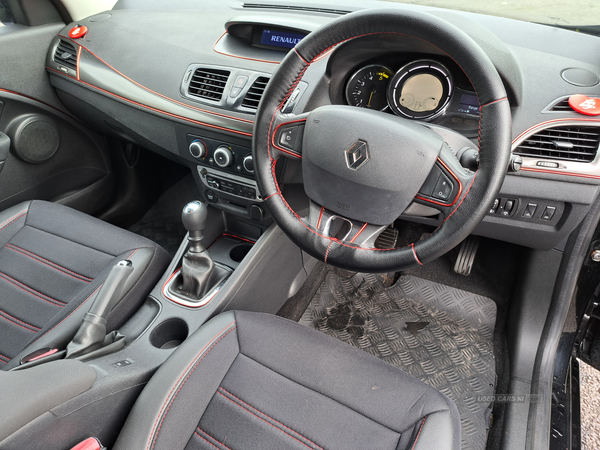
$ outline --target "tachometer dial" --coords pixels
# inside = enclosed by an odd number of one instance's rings
[[[415,119],[425,119],[433,117],[442,111],[449,102],[453,89],[452,78],[448,70],[441,64],[435,61],[427,60],[419,60],[402,67],[393,77],[388,86],[387,98],[389,106],[396,114]]]
[[[392,78],[393,72],[385,66],[377,65],[371,65],[362,68],[350,77],[346,87],[346,99],[349,105],[377,110],[383,110],[388,106],[387,101],[387,90],[390,79]]]

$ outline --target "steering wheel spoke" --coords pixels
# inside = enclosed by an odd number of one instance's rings
[[[294,159],[298,159],[302,158],[302,151],[305,125],[308,113],[298,115],[284,114],[279,111],[274,115],[271,127],[271,144],[273,151],[278,154],[273,156],[284,156]]]
[[[338,240],[358,247],[369,248],[374,248],[375,242],[380,233],[388,227],[382,226],[374,225],[353,220],[328,210],[310,199],[309,213],[305,221],[311,226],[317,230],[320,234],[326,238],[334,238]]]

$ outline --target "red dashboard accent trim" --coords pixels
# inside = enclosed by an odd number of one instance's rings
[[[226,30],[217,40],[213,45],[213,51],[214,51],[219,54],[226,56],[233,57],[241,59],[254,61],[275,64],[280,64],[280,62],[276,61],[258,59],[240,56],[235,55],[216,50],[216,46],[221,39],[227,34],[228,34]]]
[[[83,47],[81,46],[78,47],[77,55],[76,68],[76,72],[77,80],[80,81],[80,64],[81,52]]]
[[[600,176],[596,175],[580,174],[568,172],[563,172],[551,170],[543,169],[532,168],[526,167],[522,167],[521,170],[524,171],[536,172],[552,174],[559,175],[571,176],[585,178],[596,179],[600,179]]]
[[[129,81],[141,88],[151,93],[174,103],[205,113],[223,117],[239,121],[253,124],[254,121],[211,111],[196,107],[176,100],[152,90],[137,82],[119,71],[86,47],[76,42],[75,43],[79,45],[78,62],[79,63],[79,54],[82,48],[85,50],[112,70]],[[66,38],[65,36],[59,35],[64,38]],[[78,65],[78,72],[79,74],[79,64]],[[78,74],[78,81],[80,79]]]
[[[120,96],[93,85],[82,80],[77,80],[76,78],[64,73],[50,67],[45,67],[48,69],[61,75],[66,76],[76,81],[122,100],[150,110],[176,118],[203,126],[217,129],[250,137],[253,134],[245,132],[231,129],[210,124],[174,114],[151,107],[134,101]]]
[[[445,203],[432,200],[427,198],[421,197],[417,195],[415,198],[431,203],[442,206],[449,207],[454,205],[462,195],[463,187],[462,183],[450,168],[439,158],[437,159],[442,165],[451,175],[459,184],[459,191],[452,203]]]

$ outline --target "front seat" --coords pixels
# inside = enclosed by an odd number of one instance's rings
[[[86,312],[113,265],[123,259],[130,259],[135,267],[123,291],[122,299],[108,317],[107,330],[111,331],[119,327],[141,304],[169,263],[170,257],[161,247],[151,241],[62,205],[41,201],[32,201],[20,204],[0,212],[0,368],[5,371],[17,365],[22,357],[41,348],[64,348],[76,332]]]
[[[248,449],[349,450],[355,449],[442,450],[460,448],[460,419],[455,405],[449,398],[406,373],[362,351],[316,331],[277,316],[258,313],[236,311],[221,314],[203,326],[186,340],[159,369],[138,398],[113,450],[229,450]]]

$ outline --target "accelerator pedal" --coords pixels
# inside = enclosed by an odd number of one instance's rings
[[[399,233],[398,229],[394,228],[390,226],[383,231],[377,238],[375,242],[375,247],[379,249],[391,249],[396,247],[398,241]]]
[[[456,262],[454,266],[454,272],[460,275],[469,276],[471,272],[477,252],[480,242],[480,237],[471,235],[462,242]]]

